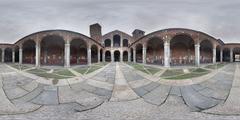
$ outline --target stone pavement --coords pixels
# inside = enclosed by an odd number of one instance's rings
[[[239,112],[240,114],[240,89],[240,75],[239,77],[240,67],[237,63],[227,65],[208,78],[207,80],[187,85],[175,85],[164,84],[156,79],[152,80],[123,63],[110,63],[109,65],[94,74],[83,79],[76,79],[77,82],[60,86],[48,85],[37,82],[39,78],[31,78],[20,72],[14,71],[6,66],[5,64],[0,64],[0,102],[0,115],[1,113],[0,119],[24,119],[55,119],[105,119],[158,119],[160,118],[165,119],[169,118],[178,119],[182,117],[185,119],[198,119],[203,117],[205,119],[240,119]],[[228,115],[230,117],[222,117]]]
[[[129,66],[125,65],[122,66],[123,72],[124,70],[124,75],[128,81],[133,90],[135,91],[138,96],[144,99],[148,103],[160,106],[164,104],[170,96],[177,96],[182,98],[184,104],[186,104],[193,111],[200,111],[211,108],[219,104],[224,102],[227,98],[229,94],[230,90],[232,86],[232,82],[234,78],[234,74],[236,66],[234,64],[230,64],[226,66],[225,67],[225,68],[220,71],[208,80],[201,83],[189,85],[178,86],[161,84],[161,82],[157,82],[147,79],[147,77],[142,76],[139,74],[134,74],[134,70],[129,68]]]
[[[36,79],[32,79],[21,74],[21,73],[14,71],[3,64],[0,65],[1,73],[1,82],[0,97],[1,101],[0,106],[4,108],[0,110],[0,114],[15,114],[26,113],[38,110],[43,106],[55,105],[64,104],[73,104],[77,105],[71,110],[79,111],[83,111],[91,109],[96,107],[102,104],[106,100],[108,101],[111,97],[115,75],[115,71],[112,69],[115,69],[115,65],[111,65],[107,68],[103,70],[99,73],[89,79],[63,86],[59,86],[47,85],[40,83],[38,83]]]
[[[116,66],[116,72],[115,81],[112,97],[110,101],[125,101],[134,100],[139,98],[135,93],[129,86],[127,83],[127,82],[123,74],[121,69],[120,68],[119,63],[117,63]]]

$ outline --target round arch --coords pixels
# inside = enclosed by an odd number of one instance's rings
[[[216,48],[216,62],[220,62],[221,60],[221,46],[218,45]]]
[[[235,47],[233,50],[233,61],[236,62],[240,62],[240,47]]]
[[[226,62],[230,62],[230,49],[228,48],[224,48],[223,51],[223,61]]]
[[[124,51],[123,54],[123,61],[126,62],[128,61],[128,51]]]
[[[186,34],[178,34],[180,35],[175,35],[170,41],[171,60],[170,64],[173,65],[185,65],[194,64],[195,58],[194,45],[194,41],[192,37]]]
[[[100,52],[100,62],[103,62],[103,49],[101,47]]]
[[[120,47],[121,39],[122,38],[118,35],[114,35],[113,38],[113,46],[116,47]]]
[[[115,62],[119,62],[120,60],[120,51],[116,50],[115,52],[114,50],[114,60]]]
[[[106,39],[104,42],[104,46],[107,47],[111,47],[111,40],[110,39]]]
[[[12,62],[12,48],[6,48],[4,54],[4,62]]]
[[[41,64],[48,65],[64,65],[64,46],[65,42],[63,38],[61,36],[55,35],[49,35],[45,37],[41,40],[41,56],[40,61],[41,59]]]
[[[164,43],[162,39],[156,38],[152,38],[148,40],[147,43],[146,63],[151,64],[158,64],[162,65],[164,60],[164,45],[163,45]]]
[[[200,47],[200,63],[212,63],[213,61],[213,45],[211,41],[207,40],[203,40],[202,42],[201,40]]]
[[[130,54],[131,52],[130,61],[133,62],[133,48],[130,48]]]
[[[34,40],[28,40],[24,42],[22,47],[23,51],[23,63],[28,64],[35,64],[35,57],[36,51],[35,53],[36,49],[36,47],[35,49],[36,44]]]
[[[123,41],[123,47],[128,47],[128,41],[129,40],[125,39]]]
[[[139,44],[136,45],[136,62],[142,63],[143,61],[143,51],[142,53],[143,49],[143,45],[139,43]]]
[[[70,43],[70,64],[87,64],[87,44],[84,40],[80,39],[73,39]]]
[[[91,63],[95,63],[98,62],[98,48],[95,44],[91,46]]]
[[[105,54],[105,61],[107,62],[111,62],[111,52],[110,51],[106,51]]]
[[[14,48],[15,52],[15,62],[19,62],[19,46],[17,46]]]

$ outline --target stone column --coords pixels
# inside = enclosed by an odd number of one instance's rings
[[[233,49],[231,47],[230,52],[230,62],[233,62]]]
[[[164,44],[164,67],[170,67],[170,43],[167,41],[165,41]]]
[[[15,63],[15,49],[12,49],[12,63]]]
[[[143,49],[142,53],[143,57],[142,55],[143,59],[143,64],[146,64],[146,46],[147,45],[143,44],[143,48],[142,51]]]
[[[35,65],[36,67],[40,67],[40,59],[41,49],[40,51],[41,47],[40,49],[40,43],[38,42],[36,42],[35,49]]]
[[[222,64],[223,60],[223,49],[220,49],[220,61]]]
[[[133,62],[136,63],[136,48],[133,48]]]
[[[113,36],[110,38],[112,38],[111,41],[111,47],[113,47]]]
[[[44,64],[48,63],[47,62],[47,58],[48,54],[47,52],[47,48],[44,48],[44,54],[43,52],[44,56]]]
[[[195,45],[195,64],[196,66],[200,66],[200,45],[201,44],[197,43]]]
[[[120,43],[120,47],[123,47],[123,37],[121,35]]]
[[[111,62],[112,62],[116,61],[114,59],[114,52],[115,51],[111,50]]]
[[[87,52],[88,59],[88,65],[91,65],[91,45],[89,45],[88,47],[88,51],[87,49],[88,53]]]
[[[120,50],[120,62],[123,62],[123,52],[124,51]]]
[[[22,59],[23,51],[22,46],[19,46],[19,64],[22,65]]]
[[[2,48],[2,63],[4,63],[5,52],[5,48]]]
[[[105,62],[105,51],[102,51],[102,62]]]
[[[100,49],[98,49],[98,63],[100,63]]]
[[[131,62],[131,51],[129,49],[128,54],[128,62]]]
[[[212,52],[213,50],[213,64],[216,64],[216,46],[214,44],[213,48]]]
[[[65,59],[64,66],[66,67],[70,67],[70,43],[68,39],[65,44],[65,50],[64,48],[65,53],[65,55],[64,53]]]

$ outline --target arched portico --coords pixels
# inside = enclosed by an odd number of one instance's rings
[[[143,62],[143,45],[141,44],[137,44],[136,47],[136,62],[141,63]]]
[[[65,43],[63,38],[57,35],[49,35],[45,37],[41,40],[41,64],[46,65],[64,65],[64,47]]]
[[[106,51],[105,54],[105,61],[107,62],[111,62],[111,52],[110,51]]]
[[[170,42],[171,59],[170,65],[193,65],[195,60],[194,43],[194,41],[189,35],[181,34],[173,37]]]
[[[200,47],[200,63],[212,63],[213,61],[213,45],[211,41],[207,40],[203,40],[202,42],[201,40]]]
[[[116,62],[120,62],[120,51],[116,50],[115,52],[114,50],[114,61]]]
[[[71,65],[78,64],[82,65],[83,64],[87,64],[87,45],[85,41],[81,39],[73,39],[70,43],[70,63]]]
[[[240,62],[240,47],[237,47],[233,49],[233,61],[236,62]]]
[[[95,63],[98,62],[98,47],[96,45],[92,45],[91,48],[91,63]]]
[[[4,62],[12,62],[12,48],[6,48],[4,54],[5,54],[4,57]]]
[[[164,59],[164,47],[163,43],[164,44],[163,40],[156,37],[157,38],[153,38],[147,41],[146,59],[146,63],[150,64],[154,64],[163,65]]]
[[[23,58],[23,63],[28,64],[35,64],[35,52],[36,54],[35,49],[36,51],[35,47],[36,45],[34,40],[28,40],[24,42],[22,47],[23,51],[23,53],[22,60]]]
[[[123,61],[126,62],[128,61],[128,51],[124,51],[123,54]]]

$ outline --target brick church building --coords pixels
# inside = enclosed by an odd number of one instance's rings
[[[144,31],[136,29],[132,33],[132,35],[116,30],[103,35],[102,36],[101,27],[99,24],[90,25],[90,37],[76,32],[64,30],[50,30],[37,32],[24,37],[13,44],[0,44],[0,58],[1,62],[10,62],[22,64],[35,64],[37,68],[42,65],[59,65],[67,67],[74,65],[88,64],[100,62],[134,62],[146,64],[152,64],[161,65],[167,67],[185,65],[194,65],[198,66],[201,64],[221,62],[235,62],[240,61],[240,43],[226,43],[207,34],[199,31],[189,29],[177,28],[164,29],[150,33],[146,35]]]

